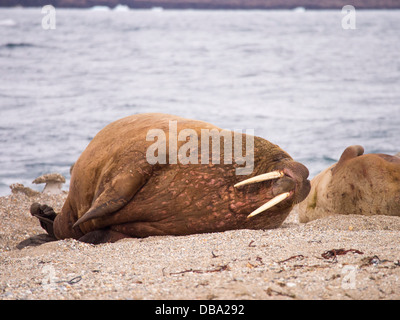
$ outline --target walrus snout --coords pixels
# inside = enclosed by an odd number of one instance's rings
[[[284,174],[294,180],[295,185],[294,190],[294,202],[295,204],[299,203],[305,199],[308,195],[311,189],[311,185],[308,179],[309,175],[309,169],[302,164],[298,162],[292,161],[289,166],[283,169]]]
[[[290,177],[286,176],[285,176],[273,183],[272,188],[272,193],[274,197],[286,192],[292,192],[294,195],[294,191],[296,187],[296,181]]]
[[[295,204],[300,202],[306,198],[311,188],[310,181],[308,180],[309,172],[307,168],[300,163],[293,161],[289,161],[284,164],[284,166],[277,168],[273,171],[256,176],[242,181],[234,185],[236,187],[241,187],[246,185],[271,180],[275,180],[272,184],[272,192],[273,198],[266,203],[249,214],[246,218],[250,218],[273,207],[274,206],[286,200],[291,200],[291,202]]]

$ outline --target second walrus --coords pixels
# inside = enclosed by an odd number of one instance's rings
[[[386,154],[364,154],[364,148],[359,145],[354,145],[346,148],[342,154],[339,161],[321,172],[311,180],[311,190],[307,198],[298,206],[299,222],[306,222],[332,215],[341,215],[356,214],[369,216],[374,215],[383,215],[400,216],[400,157]]]

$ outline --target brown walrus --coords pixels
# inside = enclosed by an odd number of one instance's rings
[[[190,141],[200,147],[202,131],[212,130],[222,132],[220,128],[205,122],[186,119],[171,115],[150,113],[130,116],[111,123],[99,132],[88,145],[74,165],[72,170],[69,193],[61,212],[57,214],[48,206],[35,203],[31,206],[31,213],[39,219],[42,226],[56,239],[73,238],[92,243],[112,242],[127,237],[144,237],[154,235],[182,235],[238,229],[266,229],[280,226],[294,206],[306,197],[310,189],[307,168],[294,160],[282,149],[264,139],[240,133],[239,138],[241,155],[246,154],[249,141],[253,140],[253,169],[247,176],[236,174],[240,165],[232,151],[233,145],[229,145],[229,138],[235,139],[238,135],[226,130],[220,146],[220,165],[211,159],[215,151],[211,135],[206,137],[210,147],[193,154],[199,164],[172,163],[176,156],[170,147],[175,143],[177,148],[185,148]],[[171,124],[175,123],[177,132],[187,130],[193,137],[176,138],[171,131]],[[161,134],[156,142],[155,136],[149,137],[150,129],[165,133],[164,139]],[[149,154],[164,160],[168,163],[154,163]],[[187,147],[185,154],[197,151]],[[204,165],[204,153],[209,161]],[[161,146],[156,153],[155,145]],[[166,142],[166,148],[161,148]]]
[[[397,155],[393,156],[384,154],[367,154],[363,155],[364,150],[363,146],[355,145],[345,149],[339,161],[335,164],[326,169],[313,178],[311,182],[311,190],[307,198],[303,202],[298,205],[299,221],[306,222],[326,216],[337,214],[386,215],[400,216],[400,159]]]

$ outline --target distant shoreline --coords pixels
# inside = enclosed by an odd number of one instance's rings
[[[41,7],[50,4],[58,8],[91,8],[97,6],[105,6],[113,8],[119,5],[129,7],[129,9],[149,9],[156,8],[161,10],[178,9],[201,10],[294,10],[298,8],[304,10],[341,10],[344,5],[352,5],[357,9],[371,9],[375,10],[384,9],[400,9],[400,1],[388,0],[305,0],[211,0],[156,0],[152,1],[142,0],[44,0],[0,0],[0,7],[14,7],[18,6],[27,7]]]
[[[291,11],[295,12],[295,9],[279,8],[258,9],[250,8],[160,8],[160,11],[250,11]],[[40,9],[43,7],[38,5],[34,6],[26,6],[17,5],[13,6],[0,6],[0,9]],[[55,8],[60,9],[86,9],[90,10],[96,7],[108,7],[112,11],[116,7],[104,5],[99,6],[85,7],[72,7],[55,6]],[[400,10],[400,6],[399,8],[367,8],[355,9],[358,11],[396,11]],[[342,9],[334,8],[321,8],[317,9],[306,9],[305,11],[309,12],[326,11],[337,11]],[[149,8],[133,8],[129,7],[129,10],[144,11],[150,11],[153,9],[157,9],[157,7]]]
[[[209,8],[198,8],[194,9],[190,8],[160,8],[160,11],[223,11],[250,11],[248,12],[257,11],[280,11],[284,12],[291,11],[296,12],[295,9],[274,8],[268,9],[257,9],[249,8],[251,9],[239,8],[234,9],[230,8],[219,8],[215,9]],[[116,7],[110,7],[106,5],[100,5],[102,6],[82,7],[69,7],[55,6],[56,9],[80,9],[91,10],[95,11],[96,7],[108,7],[109,11],[118,11],[116,10],[112,10]],[[0,10],[3,9],[41,9],[43,6],[22,6],[18,5],[16,6],[0,6]],[[400,7],[398,8],[367,8],[357,9],[357,11],[399,11]],[[331,11],[337,11],[342,9],[334,8],[323,8],[321,9],[307,9],[303,12]],[[129,10],[134,11],[153,11],[151,10],[157,11],[158,7],[150,8],[130,8],[129,6]],[[98,11],[103,11],[102,9]]]

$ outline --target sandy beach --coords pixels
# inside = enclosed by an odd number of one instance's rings
[[[303,224],[298,223],[296,212],[292,213],[280,228],[272,230],[239,230],[217,233],[182,236],[160,236],[141,239],[126,239],[113,243],[95,246],[70,239],[50,242],[36,219],[30,215],[29,208],[32,202],[46,203],[59,211],[66,197],[66,193],[57,196],[41,194],[31,197],[18,193],[0,198],[0,300],[29,299],[236,299],[400,299],[400,293],[400,221],[400,217],[378,216],[368,217],[351,215],[333,216]]]

